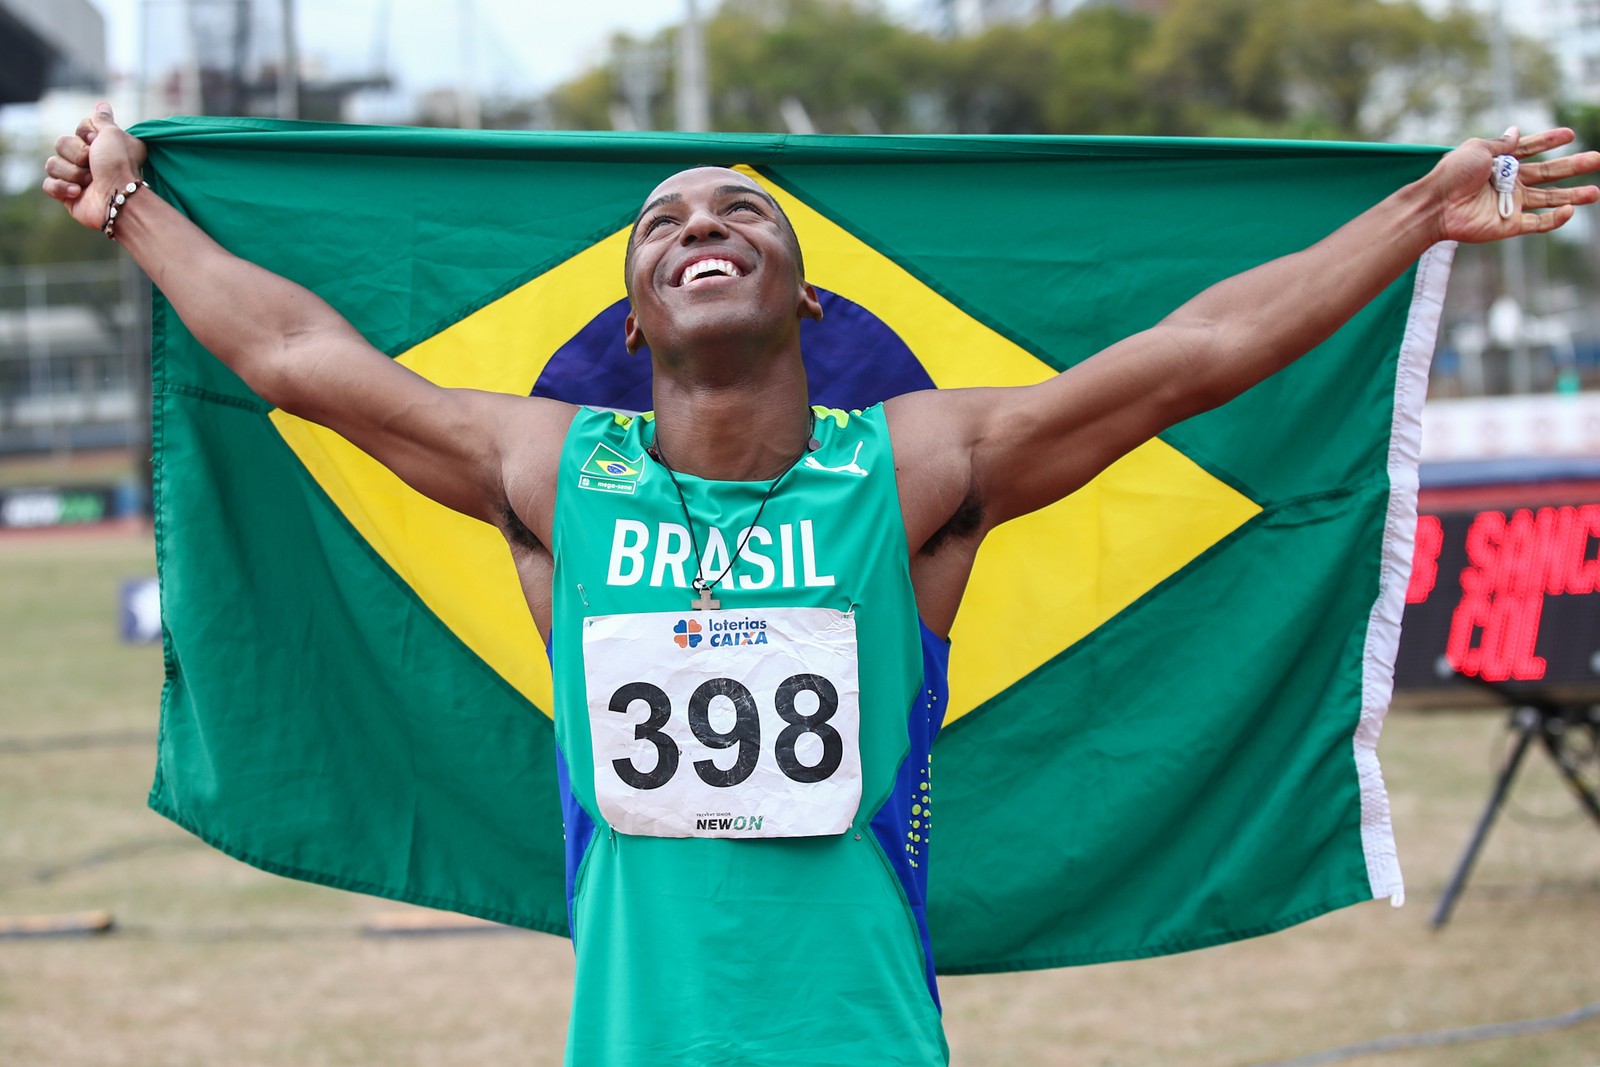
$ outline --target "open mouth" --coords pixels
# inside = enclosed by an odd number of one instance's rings
[[[730,260],[713,258],[709,258],[696,261],[685,267],[678,280],[678,286],[685,286],[705,277],[722,277],[737,278],[743,276],[743,271]]]

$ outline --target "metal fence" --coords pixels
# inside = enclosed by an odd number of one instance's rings
[[[0,271],[0,452],[55,452],[133,446],[147,438],[149,383],[149,290],[147,281],[130,260],[121,257],[101,262],[32,266]]]
[[[129,258],[122,256],[102,261],[0,269],[0,453],[69,453],[80,450],[126,448],[144,451],[149,428],[150,284]],[[1504,394],[1513,387],[1510,352],[1484,321],[1485,294],[1499,290],[1491,259],[1472,248],[1459,253],[1430,383],[1430,394],[1445,397]],[[1600,311],[1591,286],[1567,282],[1551,285],[1540,271],[1535,288],[1540,294],[1539,308],[1521,320],[1520,331],[1530,361],[1529,383],[1536,391],[1600,389]],[[1595,272],[1600,274],[1600,235],[1594,241]]]

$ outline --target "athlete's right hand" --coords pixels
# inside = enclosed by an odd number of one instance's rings
[[[110,104],[101,102],[95,105],[94,113],[82,120],[73,134],[61,137],[56,143],[56,153],[46,161],[43,189],[46,194],[64,204],[73,218],[86,227],[101,229],[105,223],[108,205],[115,191],[132,181],[140,180],[147,153],[144,144],[117,125]]]

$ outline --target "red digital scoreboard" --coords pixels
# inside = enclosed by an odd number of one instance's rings
[[[1540,485],[1484,486],[1422,491],[1413,566],[1396,665],[1396,703],[1473,703],[1493,698],[1486,688],[1462,684],[1464,678],[1581,702],[1600,701],[1600,481]]]

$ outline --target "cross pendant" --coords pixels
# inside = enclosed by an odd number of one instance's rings
[[[720,601],[712,598],[712,588],[708,585],[701,583],[695,583],[699,594],[691,605],[694,610],[708,610],[720,608]]]

